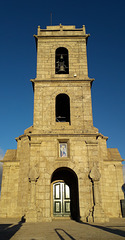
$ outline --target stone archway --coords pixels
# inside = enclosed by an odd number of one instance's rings
[[[70,215],[71,219],[78,221],[79,221],[80,216],[79,211],[79,200],[78,183],[78,179],[76,173],[71,169],[66,167],[62,167],[57,169],[53,172],[51,179],[51,183],[53,187],[56,181],[57,185],[58,184],[62,182],[63,182],[65,186],[69,187],[70,195]],[[69,199],[67,198],[68,201],[66,202],[68,203],[67,208],[69,205]],[[53,204],[54,199],[52,197],[52,206]],[[63,213],[62,216],[63,218]]]

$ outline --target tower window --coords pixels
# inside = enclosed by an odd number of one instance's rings
[[[56,122],[69,122],[70,124],[70,99],[68,95],[66,94],[60,94],[56,96]]]
[[[55,73],[58,74],[69,74],[69,67],[68,54],[68,50],[66,48],[62,47],[56,49],[55,58]]]

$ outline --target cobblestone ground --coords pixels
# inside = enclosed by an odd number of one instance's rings
[[[112,219],[109,223],[99,224],[95,224],[79,223],[71,220],[61,221],[54,221],[50,223],[23,223],[21,222],[17,219],[3,219],[5,220],[0,219],[0,240],[54,240],[105,240],[109,240],[124,239],[125,237],[125,218],[123,219]]]

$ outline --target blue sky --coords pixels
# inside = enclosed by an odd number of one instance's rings
[[[125,157],[125,125],[124,127],[125,119],[125,0],[114,1],[110,0],[101,1],[97,0],[79,1],[69,0],[57,1],[43,1],[38,0],[32,1],[2,0],[0,4],[0,77],[0,149],[1,155],[5,153],[7,149],[16,149],[16,143],[15,138],[24,133],[24,130],[33,124],[33,93],[32,86],[30,79],[36,77],[36,52],[35,41],[32,35],[37,33],[37,26],[39,25],[43,28],[50,24],[50,14],[52,11],[52,21],[53,25],[75,25],[79,28],[86,24],[86,32],[92,34],[88,40],[88,61],[89,77],[95,78],[92,89],[93,114],[94,126],[98,128],[101,133],[110,138],[107,142],[108,147],[118,148],[123,160]]]

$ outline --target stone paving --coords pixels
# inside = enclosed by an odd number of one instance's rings
[[[0,240],[54,240],[106,240],[111,240],[124,239],[125,237],[125,218],[123,219],[112,219],[110,222],[101,224],[96,224],[80,223],[70,220],[65,220],[53,221],[49,223],[23,223],[17,219],[0,219]]]

